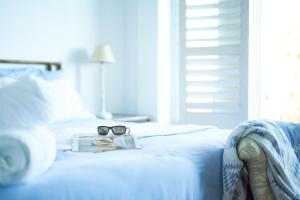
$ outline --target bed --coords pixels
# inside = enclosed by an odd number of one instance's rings
[[[134,200],[160,199],[171,200],[210,200],[221,199],[223,194],[222,183],[222,163],[223,149],[230,130],[223,130],[212,126],[182,125],[161,125],[154,123],[141,123],[143,124],[106,121],[94,117],[78,118],[74,117],[66,120],[46,124],[47,128],[55,135],[57,146],[56,157],[50,168],[43,173],[25,182],[0,186],[0,199],[11,200],[53,200],[92,200],[96,199],[107,200],[127,199]],[[132,150],[113,151],[101,153],[70,152],[73,134],[96,133],[96,126],[101,125],[117,125],[115,124],[128,126],[132,134],[136,136],[142,149]],[[60,63],[47,62],[1,61],[3,63],[42,64],[46,66],[48,70],[55,69],[61,69]]]

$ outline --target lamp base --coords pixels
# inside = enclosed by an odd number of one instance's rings
[[[104,113],[101,113],[97,116],[103,119],[112,119],[112,113],[106,112],[102,112]]]

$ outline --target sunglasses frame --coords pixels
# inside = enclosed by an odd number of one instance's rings
[[[114,126],[98,126],[97,129],[98,135],[104,136],[108,135],[109,131],[110,131],[110,129],[113,134],[114,135],[118,136],[127,135],[125,134],[129,135],[130,133],[130,128],[122,125],[118,125]],[[125,132],[121,134],[116,134],[113,130],[113,128],[117,128],[115,127],[120,127],[125,128]],[[102,127],[105,128],[109,129],[108,130],[106,134],[100,134],[99,128],[100,130]]]

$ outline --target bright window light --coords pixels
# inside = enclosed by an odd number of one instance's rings
[[[262,6],[261,11],[262,18],[261,25],[261,72],[260,117],[278,120],[283,120],[300,121],[300,48],[300,27],[299,22],[300,14],[299,9],[300,5],[300,1],[292,0],[287,0],[283,3],[279,1],[265,0],[260,2]],[[273,7],[270,9],[270,4]]]
[[[161,0],[157,2],[159,2],[158,17],[159,17],[158,24],[158,68],[158,107],[157,114],[158,112],[158,123],[169,123],[170,121],[170,91],[170,34],[171,36],[170,29],[170,0]]]

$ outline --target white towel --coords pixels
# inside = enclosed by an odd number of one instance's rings
[[[56,146],[54,134],[47,129],[43,127],[34,127],[36,128],[24,129],[5,129],[0,130],[0,185],[3,185],[29,180],[42,173],[50,167],[54,160],[56,156]]]

